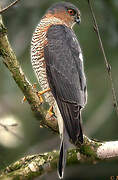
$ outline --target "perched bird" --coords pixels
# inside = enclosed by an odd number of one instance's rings
[[[81,111],[84,107],[86,103],[87,99],[86,80],[84,72],[83,57],[81,49],[79,43],[75,34],[72,29],[74,25],[80,23],[80,12],[77,7],[72,4],[68,2],[60,2],[51,6],[47,11],[40,21],[33,34],[31,45],[31,59],[32,65],[38,79],[40,85],[42,89],[41,96],[44,92],[45,101],[49,103],[50,107],[49,112],[51,116],[54,111],[55,116],[57,117],[59,128],[61,140],[60,152],[58,168],[58,174],[60,178],[63,178],[64,169],[66,162],[66,154],[70,140],[74,144],[83,143],[83,135],[81,121]]]

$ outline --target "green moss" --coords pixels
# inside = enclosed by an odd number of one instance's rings
[[[56,169],[57,168],[57,164],[59,157],[59,152],[58,151],[54,151],[50,153],[50,156],[48,153],[48,162],[52,163],[51,164],[51,168],[53,169]],[[47,157],[46,158],[47,160]]]
[[[80,152],[78,151],[79,150],[74,149],[70,150],[67,154],[67,164],[74,164],[78,162],[77,156],[77,152]]]
[[[6,35],[7,33],[7,28],[2,24],[0,24],[0,35]]]
[[[0,46],[0,56],[6,57],[5,56],[7,55],[6,51],[2,48],[1,47],[1,43]]]
[[[97,155],[95,150],[96,148],[97,147],[93,147],[88,145],[82,145],[80,148],[80,153],[86,156],[86,157],[92,159],[90,160],[94,160],[97,159]]]

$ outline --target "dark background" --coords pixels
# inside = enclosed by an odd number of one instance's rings
[[[11,75],[2,62],[0,57],[0,169],[20,158],[28,154],[32,154],[42,152],[51,151],[55,149],[59,149],[60,142],[59,137],[47,129],[41,129],[39,122],[34,117],[27,102],[23,104],[21,103],[23,95],[19,88],[18,88]],[[95,32],[93,30],[91,15],[88,6],[87,0],[70,0],[74,4],[80,9],[82,21],[80,26],[75,25],[74,29],[79,40],[84,54],[84,62],[88,88],[88,102],[84,111],[83,112],[83,121],[84,133],[91,138],[95,138],[99,140],[117,140],[118,132],[118,118],[114,109],[113,105],[110,82],[105,67],[105,65]],[[20,64],[27,77],[32,84],[37,81],[32,69],[30,61],[30,44],[33,32],[38,23],[48,7],[56,1],[52,0],[23,0],[3,14],[4,23],[8,29],[8,34],[9,40],[18,58]],[[107,57],[112,67],[112,73],[117,95],[118,93],[118,49],[118,0],[94,0],[94,10],[96,15],[100,30]],[[84,164],[66,168],[65,173],[65,180],[106,179],[110,179],[110,175],[118,175],[118,161],[105,161],[94,165],[88,164]],[[44,176],[40,179],[45,180],[58,179],[56,172]],[[4,7],[13,1],[5,0],[0,0],[0,4]],[[5,125],[10,129],[7,132],[3,126]]]

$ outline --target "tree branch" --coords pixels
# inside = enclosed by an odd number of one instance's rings
[[[1,10],[0,9],[0,14],[6,11],[11,7],[15,5],[17,3],[18,3],[19,0],[17,0],[15,1],[6,7]]]
[[[38,177],[46,173],[52,172],[56,170],[59,154],[59,152],[57,151],[54,151],[50,152],[42,154],[38,154],[25,157],[8,166],[7,168],[2,171],[0,176],[0,180],[4,179],[8,179],[12,178],[12,180],[19,179],[31,179],[35,177]],[[114,142],[109,142],[103,143],[91,140],[88,137],[84,136],[84,143],[80,148],[74,149],[69,150],[67,156],[67,163],[68,167],[70,165],[82,163],[86,162],[95,164],[103,159],[109,159],[118,156],[118,141]]]
[[[12,76],[19,87],[25,96],[32,110],[41,122],[41,125],[51,128],[54,131],[58,132],[58,128],[56,119],[54,118],[49,119],[46,115],[46,110],[40,103],[40,102],[39,98],[35,89],[33,89],[31,84],[27,79],[23,71],[20,66],[16,57],[9,43],[7,36],[7,31],[4,25],[3,24],[1,16],[0,17],[0,54],[3,58],[3,62],[9,70],[10,71]],[[57,150],[52,152],[29,156],[25,157],[14,163],[8,166],[5,170],[1,171],[0,179],[17,179],[30,179],[34,177],[39,176],[45,173],[45,172],[49,172],[54,171],[57,165],[58,157],[59,154]],[[112,142],[98,142],[94,140],[90,140],[88,137],[84,136],[84,144],[79,147],[75,149],[69,150],[67,157],[67,165],[72,164],[85,162],[87,161],[93,163],[103,159],[107,159],[114,158],[118,156],[118,141]]]

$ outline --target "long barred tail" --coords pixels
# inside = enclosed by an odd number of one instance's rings
[[[63,129],[64,127],[63,132],[62,139],[61,141],[60,152],[58,166],[58,174],[60,179],[63,179],[64,171],[66,163],[67,150],[69,149],[70,145],[69,139],[71,139],[74,145],[75,144],[76,146],[76,142],[78,142],[79,141],[82,145],[83,141],[83,135],[81,123],[81,113],[79,109],[79,113],[78,120],[76,123],[77,123],[76,125],[78,129],[78,133],[74,134],[76,136],[70,136],[70,135],[67,130],[65,125],[64,123]],[[73,137],[75,138],[72,138]]]

